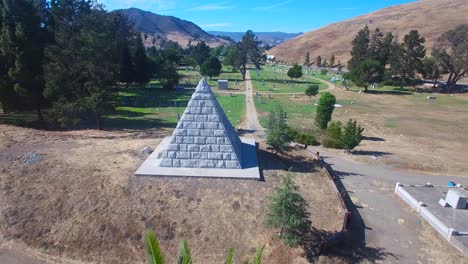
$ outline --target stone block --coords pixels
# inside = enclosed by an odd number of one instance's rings
[[[213,111],[212,107],[202,107],[201,109],[201,113],[204,114],[212,114],[213,112]]]
[[[224,130],[216,129],[217,130],[213,130],[214,136],[220,137],[224,136]]]
[[[197,152],[200,151],[199,146],[200,145],[193,144],[189,144],[187,147],[187,151],[193,152]]]
[[[215,168],[215,162],[212,160],[199,160],[198,165],[199,167],[204,168]]]
[[[216,144],[216,137],[207,137],[206,140],[205,144]]]
[[[197,160],[185,159],[181,160],[180,161],[180,167],[189,167],[193,168],[198,166],[198,164]]]
[[[223,157],[222,153],[218,152],[209,152],[208,155],[208,159],[217,160],[222,160],[223,158]]]
[[[182,138],[182,142],[179,143],[192,144],[194,143],[194,137],[188,136]]]
[[[179,159],[190,159],[190,152],[187,152],[181,151],[176,153],[176,158]]]
[[[189,129],[193,129],[197,128],[197,123],[195,122],[184,122],[184,128]]]
[[[180,160],[178,159],[173,159],[172,162],[172,167],[180,167]]]
[[[223,153],[223,159],[226,160],[231,160],[231,153]]]
[[[219,145],[211,145],[211,151],[217,152],[221,150],[220,149]]]
[[[194,121],[199,122],[203,122],[208,121],[207,118],[209,116],[201,115],[194,115],[196,116],[192,116],[194,117]]]
[[[184,137],[180,136],[176,136],[175,138],[175,142],[170,142],[173,143],[184,143],[183,140],[184,142]]]
[[[179,148],[177,144],[169,144],[167,150],[170,151],[175,151],[179,150]]]
[[[179,150],[182,151],[187,151],[187,144],[179,144]]]
[[[225,162],[223,160],[220,160],[216,161],[216,168],[225,168]]]
[[[219,122],[220,120],[218,115],[208,115],[207,118],[208,120],[206,121],[213,122]]]
[[[202,108],[200,107],[191,107],[186,109],[190,110],[189,111],[188,113],[198,115],[196,114],[201,114],[202,112]]]
[[[220,151],[223,152],[232,152],[233,150],[231,146],[229,145],[221,145],[220,147]]]
[[[210,152],[199,152],[200,156],[200,159],[208,159],[208,153]]]
[[[201,145],[200,147],[200,151],[204,152],[208,152],[211,151],[211,145]]]
[[[213,135],[213,130],[205,129],[201,130],[200,131],[200,136],[208,137],[212,137]]]
[[[162,167],[172,167],[172,159],[162,159],[160,165]]]
[[[202,123],[196,123],[197,125],[197,129],[204,129],[205,127],[204,126],[204,122],[200,122]]]
[[[232,161],[225,161],[226,167],[226,168],[233,169],[240,168],[240,165],[238,161],[234,161],[230,160]]]
[[[201,132],[197,129],[187,129],[186,134],[189,136],[198,136],[200,133]]]
[[[229,144],[229,140],[228,142],[227,140],[226,138],[222,137],[218,138],[217,139],[217,144],[220,145]],[[227,143],[225,143],[226,141],[227,141]]]
[[[205,122],[204,124],[204,128],[209,129],[218,129],[219,127],[218,123],[216,122]]]
[[[176,158],[176,152],[174,151],[169,151],[165,152],[167,153],[167,158],[172,158],[170,159]]]
[[[201,154],[203,153],[199,152],[191,152],[191,159],[201,159]]]
[[[187,135],[187,130],[185,129],[176,129],[175,131],[174,129],[173,135],[179,136],[183,136]]]
[[[206,142],[206,138],[204,137],[195,137],[194,139],[194,143],[197,144],[205,144]]]

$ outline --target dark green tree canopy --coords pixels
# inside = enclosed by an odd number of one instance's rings
[[[295,79],[301,78],[303,74],[302,68],[303,67],[297,64],[294,64],[293,67],[288,70],[287,74],[290,78]]]
[[[323,129],[323,130],[327,128],[328,122],[331,120],[334,109],[334,105],[336,104],[336,99],[334,95],[328,92],[324,92],[319,99],[316,112],[315,123],[318,128]]]
[[[318,94],[319,90],[319,85],[317,84],[311,84],[310,86],[309,84],[305,91],[305,94],[309,96],[309,97],[314,96],[316,96]]]
[[[235,68],[240,70],[240,71],[245,81],[245,77],[247,70],[247,64],[251,63],[258,69],[260,69],[260,63],[262,59],[262,52],[259,46],[261,42],[257,38],[254,33],[249,29],[245,34],[240,42],[236,46],[236,51],[234,57],[234,64],[233,62]]]
[[[280,152],[286,149],[287,145],[291,139],[289,136],[288,131],[289,130],[284,116],[284,112],[283,108],[278,104],[277,107],[270,113],[268,126],[268,130],[266,134],[266,138],[267,144],[269,144],[276,152]]]
[[[283,183],[281,187],[277,188],[274,194],[270,198],[266,220],[266,224],[268,227],[280,229],[280,237],[285,245],[293,247],[298,246],[303,240],[309,232],[311,227],[310,214],[307,210],[308,205],[299,192],[297,187],[294,183],[292,176],[289,174],[283,178]]]
[[[210,78],[213,77],[218,76],[221,74],[222,66],[221,62],[219,60],[216,56],[211,56],[202,64],[200,72],[204,76],[209,76]]]

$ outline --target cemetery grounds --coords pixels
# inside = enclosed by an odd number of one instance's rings
[[[0,127],[0,209],[0,248],[14,248],[20,252],[53,263],[146,263],[141,233],[147,228],[155,230],[169,261],[174,262],[181,241],[186,238],[191,246],[195,263],[220,263],[232,247],[236,249],[236,263],[254,254],[255,248],[266,244],[264,263],[306,263],[301,250],[284,247],[276,237],[277,232],[265,228],[264,221],[268,197],[281,182],[281,177],[292,167],[294,179],[310,207],[313,227],[326,233],[332,233],[341,229],[343,212],[327,178],[308,153],[299,148],[295,149],[286,156],[276,156],[267,151],[262,143],[259,157],[265,182],[218,179],[156,178],[136,177],[132,174],[147,157],[142,151],[145,146],[156,147],[163,137],[169,136],[177,121],[177,113],[181,113],[192,91],[169,91],[158,88],[157,82],[144,89],[132,87],[118,89],[114,95],[116,100],[115,111],[104,117],[104,131],[83,128],[67,131],[47,131],[16,126],[25,125],[32,116],[28,113],[2,117]],[[241,122],[245,107],[245,99],[243,95],[218,94],[218,100],[235,127]]]

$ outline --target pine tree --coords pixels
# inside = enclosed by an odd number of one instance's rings
[[[400,80],[400,88],[402,89],[405,82],[408,78],[414,78],[416,72],[421,71],[422,67],[422,59],[424,58],[426,51],[424,47],[425,38],[419,36],[418,30],[411,30],[408,34],[404,36],[404,41],[400,44],[396,43],[392,49],[391,60],[391,72],[394,74],[399,76]]]
[[[317,56],[316,61],[317,68],[318,67],[322,67],[322,60],[321,56]]]
[[[286,149],[287,145],[290,141],[288,133],[288,127],[286,123],[285,117],[283,115],[284,112],[282,107],[279,105],[270,113],[268,126],[268,130],[266,134],[266,141],[274,150],[275,148],[276,153],[280,152]]]
[[[295,79],[301,78],[303,74],[302,70],[302,66],[298,65],[299,64],[294,64],[293,67],[288,70],[287,74],[290,78]]]
[[[318,93],[319,89],[319,85],[317,84],[312,84],[308,86],[305,91],[305,94],[310,97],[312,96],[316,96]]]
[[[206,59],[210,56],[211,49],[204,41],[197,43],[193,48],[191,56],[196,62],[199,67],[201,67],[201,66]]]
[[[145,84],[149,82],[149,73],[148,60],[145,47],[143,45],[143,41],[140,34],[138,34],[135,40],[135,46],[134,59],[133,59],[135,67],[134,77],[134,81],[140,84]]]
[[[308,67],[308,65],[309,67],[311,63],[310,62],[310,53],[308,52],[307,51],[304,62],[304,66]]]
[[[310,215],[307,211],[307,203],[298,191],[298,189],[295,185],[290,174],[288,174],[283,180],[282,186],[276,189],[275,193],[270,198],[266,220],[267,227],[280,229],[280,237],[285,245],[293,247],[298,246],[309,232],[311,226]]]
[[[222,66],[221,62],[219,60],[216,56],[211,56],[202,64],[200,72],[204,76],[208,76],[211,78],[217,76],[218,76],[221,74]]]
[[[358,32],[356,36],[353,40],[352,43],[351,58],[348,62],[348,70],[351,72],[358,67],[359,64],[364,60],[368,58],[368,52],[370,40],[369,34],[369,29],[367,25],[365,27]]]
[[[362,139],[362,132],[365,130],[358,125],[357,126],[357,121],[350,119],[349,119],[343,130],[343,133],[341,137],[341,144],[344,149],[348,152],[349,152],[359,145]]]
[[[262,53],[259,47],[260,43],[261,43],[252,31],[248,30],[244,35],[241,41],[237,43],[236,48],[236,54],[234,62],[234,67],[240,71],[244,80],[245,80],[245,76],[247,71],[247,64],[252,63],[258,69],[260,69],[260,62],[262,57]]]
[[[335,58],[334,54],[332,54],[330,59],[329,66],[329,67],[333,68],[335,65]]]
[[[334,109],[334,105],[336,104],[336,99],[334,95],[328,92],[324,92],[319,99],[315,118],[315,123],[317,127],[323,130],[327,128],[328,122],[331,120]]]

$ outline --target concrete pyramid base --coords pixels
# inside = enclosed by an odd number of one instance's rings
[[[260,180],[260,173],[258,164],[256,144],[254,139],[246,138],[241,138],[242,144],[242,159],[243,169],[226,169],[204,168],[192,168],[170,167],[160,167],[161,157],[162,154],[170,143],[170,137],[165,137],[155,150],[143,163],[135,173],[136,176],[156,176],[179,177],[197,177],[226,178],[247,179]]]

